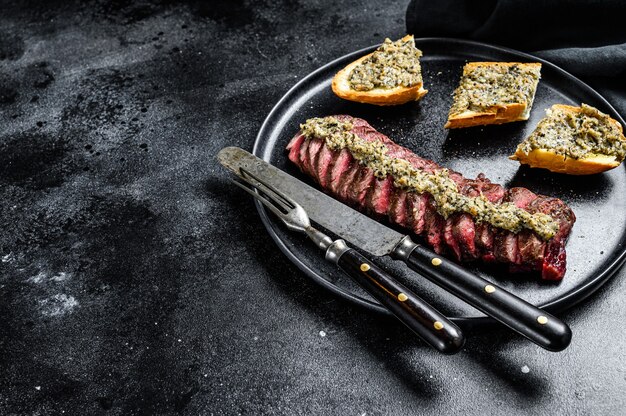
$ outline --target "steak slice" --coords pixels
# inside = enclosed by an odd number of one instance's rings
[[[546,247],[542,264],[542,278],[549,280],[561,280],[566,270],[566,259],[565,244],[575,221],[575,214],[562,201],[556,198],[544,196],[541,196],[529,204],[529,208],[549,215],[559,220],[559,229],[556,235],[546,243]]]
[[[300,151],[302,146],[305,141],[305,136],[299,133],[295,135],[288,145],[286,149],[290,151],[288,156],[290,161],[294,163],[299,164],[300,156]]]
[[[306,157],[308,157],[310,174],[313,178],[319,182],[319,178],[318,174],[317,163],[321,152],[321,148],[325,147],[323,139],[315,139],[310,141],[310,143],[308,147]]]
[[[426,209],[429,197],[429,195],[425,194],[408,193],[407,199],[409,203],[408,207],[409,215],[412,220],[412,226],[411,228],[416,235],[420,235],[424,232],[425,228],[425,219]]]
[[[424,226],[426,234],[426,240],[432,247],[435,252],[439,254],[444,253],[444,235],[445,219],[437,213],[433,199],[430,195],[427,201],[424,205]]]
[[[456,215],[452,225],[452,235],[457,242],[460,250],[462,259],[467,260],[474,260],[478,258],[478,253],[475,242],[476,236],[476,227],[471,215],[464,213]]]
[[[565,244],[575,221],[575,215],[567,205],[559,199],[535,194],[524,188],[513,188],[509,190],[492,182],[481,173],[476,179],[466,179],[459,172],[448,171],[448,176],[453,180],[461,194],[473,197],[482,195],[492,203],[512,202],[518,207],[532,213],[542,213],[550,216],[560,224],[557,233],[547,242],[530,230],[525,229],[517,233],[494,227],[490,224],[476,221],[469,213],[455,213],[446,218],[439,214],[433,197],[427,193],[421,194],[394,186],[394,177],[376,178],[373,170],[356,160],[348,149],[334,150],[328,148],[323,138],[305,138],[299,132],[287,146],[290,160],[319,183],[324,190],[344,202],[379,218],[385,216],[393,223],[409,229],[426,241],[436,253],[449,254],[459,261],[479,260],[486,263],[498,262],[509,265],[511,271],[540,271],[543,279],[558,280],[564,276],[566,264]],[[351,132],[366,142],[381,141],[386,147],[388,156],[406,160],[415,168],[430,173],[435,173],[443,168],[433,161],[419,157],[406,148],[396,144],[383,134],[378,132],[364,120],[343,115],[333,117],[353,125]]]
[[[350,152],[346,149],[343,149],[339,152],[333,152],[339,154],[335,156],[335,161],[331,170],[330,175],[330,180],[328,184],[328,189],[331,193],[338,194],[343,177],[344,178],[347,176],[351,165],[352,159]],[[294,160],[290,158],[290,160]]]
[[[373,213],[382,216],[387,214],[391,205],[391,201],[392,191],[394,187],[392,178],[389,176],[384,179],[375,179],[366,197],[366,202],[367,206],[371,211]]]
[[[319,183],[322,188],[327,188],[330,178],[329,172],[331,172],[334,163],[336,159],[336,153],[340,153],[332,150],[328,147],[324,145],[320,148],[320,153],[317,164],[317,170]]]
[[[445,220],[444,231],[444,239],[449,249],[455,257],[457,261],[460,261],[462,257],[460,245],[457,238],[454,234],[453,229],[454,223],[459,215],[457,214],[453,214]]]
[[[359,173],[347,191],[349,200],[350,200],[361,208],[366,208],[366,203],[365,199],[375,180],[374,171],[366,167],[364,167],[359,169]]]
[[[406,228],[410,228],[410,221],[408,213],[407,203],[407,197],[408,193],[403,191],[398,188],[392,188],[391,202],[388,215],[390,221],[399,225]]]
[[[358,161],[356,161],[350,154],[350,163],[345,175],[341,178],[338,187],[338,196],[348,203],[356,204],[356,200],[351,199],[351,190],[355,181],[360,175],[363,171],[359,167]]]

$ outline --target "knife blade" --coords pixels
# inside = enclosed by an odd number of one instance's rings
[[[282,192],[287,194],[303,206],[313,221],[375,257],[388,255],[397,260],[403,261],[413,270],[484,313],[500,322],[544,348],[553,351],[561,351],[569,345],[571,338],[571,330],[563,321],[503,289],[497,285],[475,274],[435,253],[429,249],[412,241],[408,235],[402,234],[366,216],[240,148],[227,146],[218,153],[219,162],[234,173],[240,176],[242,168],[261,178]]]

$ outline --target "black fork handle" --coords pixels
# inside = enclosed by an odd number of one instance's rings
[[[465,339],[460,329],[444,315],[397,281],[389,274],[356,251],[347,247],[343,240],[337,240],[328,248],[326,258],[335,263],[354,280],[398,318],[402,322],[428,344],[437,350],[445,354],[453,354],[459,351],[464,344]]]

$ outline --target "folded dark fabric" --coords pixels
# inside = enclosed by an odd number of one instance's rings
[[[485,0],[481,1],[459,0],[411,0],[406,15],[407,33],[420,37],[442,36],[476,40],[510,47],[528,52],[552,62],[587,82],[607,98],[622,116],[626,115],[626,30],[623,25],[626,15],[626,0],[536,0],[531,2],[524,0]]]

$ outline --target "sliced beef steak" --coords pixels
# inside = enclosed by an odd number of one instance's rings
[[[348,204],[379,218],[386,217],[391,222],[411,230],[422,238],[438,253],[449,254],[458,261],[471,261],[478,260],[488,263],[508,263],[510,271],[540,271],[543,279],[558,280],[564,276],[566,261],[565,244],[575,221],[574,212],[560,199],[535,194],[528,189],[519,187],[508,190],[500,185],[492,183],[482,173],[475,179],[466,179],[459,172],[449,171],[449,177],[456,183],[458,192],[471,197],[482,195],[493,203],[510,202],[531,213],[543,213],[549,215],[559,223],[559,230],[550,240],[544,241],[529,229],[515,233],[484,223],[476,222],[471,215],[464,213],[455,213],[444,219],[437,211],[433,197],[427,193],[421,194],[394,187],[394,179],[390,175],[383,179],[376,178],[372,170],[357,161],[347,149],[333,150],[326,145],[323,138],[306,138],[299,132],[287,146],[289,159],[303,171],[317,181],[325,191]],[[353,127],[351,131],[361,139],[369,142],[380,141],[388,148],[387,156],[407,160],[415,168],[431,173],[444,169],[433,161],[419,157],[406,148],[396,144],[383,134],[378,132],[364,120],[340,114],[337,119],[351,123]]]

